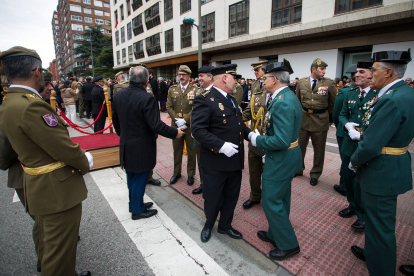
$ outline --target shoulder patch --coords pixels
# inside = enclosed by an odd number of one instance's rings
[[[47,114],[43,116],[42,117],[48,126],[54,127],[55,126],[58,124],[58,121],[56,117],[55,117],[53,113],[49,113],[51,114]]]

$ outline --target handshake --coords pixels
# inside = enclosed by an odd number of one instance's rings
[[[223,153],[224,154],[228,157],[231,157],[237,153],[238,153],[238,145],[228,142],[225,142],[223,146],[220,148],[219,152]],[[248,136],[248,138],[252,143],[253,146],[256,146],[256,139],[260,134],[256,128],[256,131],[254,132],[250,132]]]
[[[181,138],[184,134],[185,133],[183,131],[187,128],[186,123],[184,119],[175,118],[176,122],[176,124],[178,127],[178,131],[176,139],[177,138]]]

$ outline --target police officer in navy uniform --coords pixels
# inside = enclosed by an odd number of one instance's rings
[[[217,231],[222,234],[226,234],[235,239],[242,239],[242,234],[231,227],[235,207],[237,203],[240,191],[242,175],[242,170],[244,166],[244,139],[248,139],[252,132],[243,122],[242,114],[237,101],[229,95],[236,92],[236,78],[241,77],[236,73],[237,64],[230,64],[216,67],[211,70],[214,83],[211,89],[196,97],[194,103],[191,122],[192,134],[201,144],[201,164],[203,179],[203,193],[206,222],[201,233],[201,242],[207,242],[210,238],[212,229],[220,211],[220,218]]]

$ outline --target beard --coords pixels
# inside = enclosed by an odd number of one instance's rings
[[[226,82],[226,86],[230,91],[231,89],[231,94],[235,94],[236,92],[236,84],[232,87],[227,83]]]

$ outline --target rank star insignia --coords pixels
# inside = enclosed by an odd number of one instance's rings
[[[48,126],[56,126],[58,123],[58,121],[55,116],[51,113],[43,116],[42,117]]]

